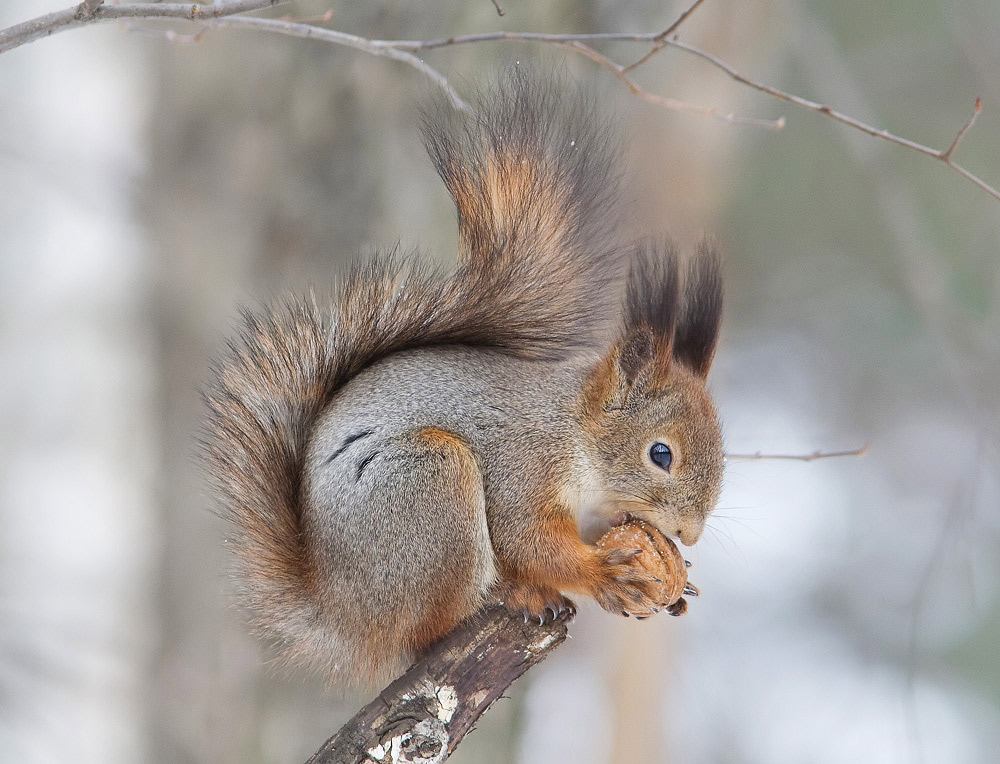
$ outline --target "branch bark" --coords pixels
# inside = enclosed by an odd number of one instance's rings
[[[103,4],[103,0],[84,0],[77,7],[74,18],[81,20],[88,19],[94,15],[98,9]]]
[[[361,710],[317,751],[306,764],[356,764],[378,762],[433,764],[445,761],[481,716],[517,678],[542,660],[567,638],[567,625],[562,619],[538,626],[497,606],[463,624],[433,647],[429,653]]]

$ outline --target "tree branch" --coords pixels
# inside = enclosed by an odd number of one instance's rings
[[[173,18],[199,21],[253,11],[285,4],[292,0],[218,0],[214,4],[202,5],[195,3],[134,3],[118,5],[103,5],[101,0],[86,0],[78,5],[61,11],[55,12],[0,30],[0,54],[35,40],[63,31],[93,23],[118,19],[143,18]]]
[[[208,25],[212,27],[247,29],[274,32],[304,39],[314,39],[354,48],[372,55],[390,58],[407,64],[421,72],[444,90],[456,107],[462,110],[472,109],[458,94],[446,77],[402,46],[393,45],[391,41],[372,40],[338,31],[282,19],[271,19],[242,16],[215,19]]]
[[[660,51],[666,44],[667,38],[674,34],[693,12],[701,5],[704,0],[695,0],[695,2],[676,19],[668,28],[658,35],[653,46],[649,52],[642,57],[622,69],[624,74],[641,66]]]
[[[784,127],[784,119],[768,120],[739,116],[732,113],[725,113],[709,107],[702,107],[678,100],[651,93],[640,87],[627,73],[634,65],[627,67],[619,65],[591,47],[579,41],[575,41],[565,44],[567,48],[583,55],[607,69],[626,85],[635,96],[649,103],[678,111],[683,111],[709,117],[732,124],[750,125],[778,130]]]
[[[480,717],[518,677],[542,660],[567,638],[567,626],[562,619],[538,626],[497,606],[460,626],[434,646],[428,654],[360,711],[317,751],[306,764],[356,764],[376,762],[418,762],[432,764],[446,760]]]
[[[818,450],[807,454],[767,454],[760,451],[746,454],[730,453],[725,454],[726,459],[735,460],[789,460],[809,462],[821,459],[864,455],[869,450],[870,444],[855,449],[838,451],[822,451]]]
[[[946,151],[940,152],[939,156],[946,163],[950,161],[950,157],[958,147],[968,131],[971,129],[982,109],[981,98],[977,97],[971,117],[958,133],[951,145]]]
[[[971,127],[981,109],[981,101],[977,98],[975,111],[972,118],[961,130],[950,148],[946,150],[939,150],[896,135],[886,130],[874,127],[822,104],[786,92],[751,79],[720,59],[700,49],[672,38],[667,44],[701,58],[727,74],[736,81],[779,99],[824,115],[834,120],[866,134],[913,150],[939,160],[954,171],[971,181],[992,196],[1000,201],[1000,191],[989,185],[967,170],[951,161],[951,154]]]
[[[698,57],[718,68],[740,83],[776,98],[827,116],[856,130],[932,157],[975,184],[991,196],[1000,200],[1000,191],[950,159],[951,154],[975,120],[981,105],[978,99],[979,108],[948,150],[938,150],[872,126],[824,105],[753,80],[712,54],[674,38],[660,40],[660,34],[603,33],[574,35],[570,34],[525,33],[500,31],[426,40],[372,40],[361,37],[375,55],[387,55],[376,51],[388,50],[416,52],[452,46],[490,42],[531,42],[569,47],[613,72],[637,96],[658,105],[714,117],[729,122],[781,128],[784,124],[783,118],[773,121],[759,120],[722,115],[715,110],[696,106],[651,94],[643,90],[627,76],[631,67],[620,66],[593,49],[587,43],[601,41],[653,43],[654,47],[660,43]],[[210,22],[217,26],[241,26],[243,21],[253,21],[258,29],[270,29],[273,19],[228,18]]]
[[[213,5],[162,3],[157,2],[107,6],[96,0],[84,0],[80,5],[0,30],[0,53],[62,30],[100,21],[134,18],[173,18],[204,22],[209,27],[243,28],[321,40],[401,61],[422,72],[445,91],[458,108],[469,109],[445,76],[414,54],[443,47],[490,42],[525,42],[560,45],[585,56],[610,71],[638,97],[656,105],[711,117],[725,122],[779,128],[785,124],[783,118],[774,121],[744,118],[653,94],[640,87],[629,75],[665,47],[671,47],[702,59],[740,83],[770,96],[828,117],[855,130],[928,156],[942,163],[999,201],[1000,191],[952,160],[952,156],[982,109],[978,98],[972,118],[965,124],[947,149],[939,150],[875,127],[821,104],[751,79],[721,59],[701,49],[678,40],[674,32],[704,0],[697,0],[665,31],[658,33],[551,34],[501,31],[425,40],[374,40],[294,21],[234,15],[284,4],[291,0],[219,0]],[[620,65],[593,48],[591,42],[640,42],[652,46],[648,53],[630,65]]]

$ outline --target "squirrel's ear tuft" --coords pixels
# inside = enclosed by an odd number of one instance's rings
[[[659,349],[670,347],[675,329],[678,301],[678,269],[676,251],[669,240],[644,240],[637,243],[628,278],[625,312],[625,336],[640,331],[647,331],[656,339]]]
[[[688,265],[683,292],[683,299],[677,323],[673,344],[673,357],[702,377],[706,377],[712,364],[719,336],[723,304],[723,285],[721,259],[712,240],[704,239],[698,244],[696,256]]]
[[[666,240],[644,240],[637,244],[628,279],[624,316],[623,339],[618,345],[618,365],[630,384],[634,384],[645,371],[647,384],[655,386],[659,380],[664,380],[669,372],[672,358],[672,346],[678,309],[678,270],[676,254],[672,244]]]

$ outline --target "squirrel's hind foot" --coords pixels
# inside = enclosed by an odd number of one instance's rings
[[[558,619],[569,622],[575,617],[577,610],[576,605],[554,588],[523,583],[503,582],[496,587],[493,594],[500,604],[513,614],[524,616],[525,622],[533,621],[543,625]]]

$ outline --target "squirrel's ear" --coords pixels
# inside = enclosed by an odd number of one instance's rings
[[[678,273],[676,256],[669,242],[644,241],[637,244],[629,273],[621,334],[602,366],[611,377],[606,387],[605,408],[621,407],[633,389],[656,388],[665,382],[673,359],[672,348],[678,301]]]
[[[652,334],[644,330],[639,330],[629,334],[615,346],[612,352],[613,363],[619,387],[625,390],[629,390],[649,377],[657,355],[656,342]]]
[[[625,408],[634,391],[646,389],[649,385],[656,367],[657,352],[655,339],[651,333],[645,330],[639,330],[625,335],[616,342],[590,375],[586,397],[595,412],[619,410]]]
[[[672,351],[675,359],[687,366],[702,378],[706,377],[713,361],[720,331],[723,302],[723,286],[721,260],[715,245],[709,240],[702,240],[698,245],[696,257],[689,263],[685,280],[683,302],[677,322]]]

